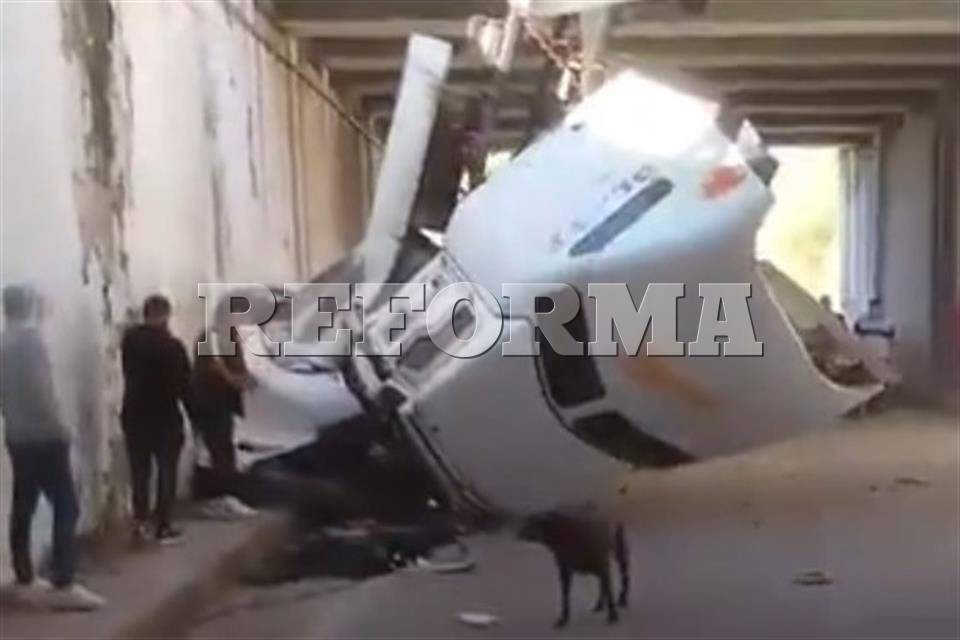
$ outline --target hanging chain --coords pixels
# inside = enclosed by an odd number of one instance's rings
[[[543,33],[533,25],[529,19],[525,18],[522,20],[525,34],[559,70],[570,70],[576,72],[580,71],[580,61],[575,59],[569,52],[574,48],[565,40],[555,39]]]
[[[570,81],[579,91],[582,87],[584,65],[582,54],[577,49],[573,40],[566,38],[555,38],[542,32],[527,18],[523,18],[522,22],[525,35],[557,69],[569,75]],[[605,65],[598,61],[594,61],[592,68],[604,69]]]

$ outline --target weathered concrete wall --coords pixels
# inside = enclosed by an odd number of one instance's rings
[[[945,405],[960,414],[960,123],[956,117],[960,104],[960,82],[953,82],[944,89],[940,109],[941,163],[939,177],[941,181],[938,228],[938,254],[936,268],[939,272],[935,314],[938,325],[937,339],[940,358],[939,368],[942,372],[941,393]]]
[[[103,466],[101,430],[105,422],[104,312],[101,272],[88,269],[82,237],[90,228],[80,226],[76,211],[74,187],[87,174],[79,105],[80,78],[70,67],[62,49],[59,6],[55,4],[3,3],[0,30],[2,74],[2,176],[0,210],[2,217],[2,281],[7,282],[31,282],[50,297],[48,338],[64,415],[77,432],[75,455],[85,460],[78,478],[89,504],[98,504],[97,475]],[[9,473],[4,451],[0,458],[0,485],[4,494],[0,501],[0,529],[4,533],[0,564],[7,572],[6,543]]]
[[[316,274],[342,255],[344,247],[351,247],[360,240],[363,230],[363,205],[360,152],[361,146],[351,142],[357,139],[356,132],[314,93],[302,94],[299,104],[298,123],[304,142],[303,149],[307,155],[302,159],[300,176],[306,225],[303,230],[307,248],[304,257],[307,273]],[[331,93],[327,74],[310,73],[313,83]],[[319,166],[331,168],[325,171],[315,170]]]
[[[948,405],[960,414],[960,175],[960,126],[954,116],[952,120],[954,136],[954,148],[953,201],[954,216],[953,221],[954,236],[953,255],[954,259],[953,272],[954,291],[951,315],[948,319],[949,332],[953,341],[949,358],[952,365],[952,371],[947,381],[945,392]],[[960,84],[954,90],[954,105],[960,105]]]
[[[77,429],[75,453],[88,526],[123,500],[117,419],[120,390],[116,348],[121,328],[146,294],[161,290],[176,302],[175,332],[189,340],[200,330],[202,315],[196,283],[206,281],[294,281],[340,256],[359,234],[361,221],[359,147],[355,132],[340,125],[329,106],[246,30],[248,20],[275,48],[290,51],[290,42],[260,20],[247,0],[232,3],[243,20],[232,17],[219,2],[133,2],[2,3],[2,152],[2,283],[32,282],[53,304],[47,326],[58,389],[67,421]]]
[[[937,149],[937,175],[936,210],[933,261],[935,283],[933,308],[935,351],[937,361],[940,396],[946,406],[960,413],[960,276],[960,198],[957,193],[960,180],[960,124],[957,120],[957,112],[960,105],[960,83],[954,81],[943,88],[938,106]]]
[[[929,399],[935,395],[936,381],[936,364],[933,341],[933,262],[932,258],[935,206],[935,150],[936,116],[933,112],[910,113],[901,128],[891,134],[885,146],[882,175],[883,238],[882,296],[884,313],[896,326],[896,359],[904,374],[907,390],[917,397]]]

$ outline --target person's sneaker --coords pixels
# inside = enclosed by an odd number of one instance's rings
[[[150,534],[148,525],[144,523],[135,523],[131,533],[131,541],[134,546],[143,546],[150,541]]]
[[[183,532],[181,530],[170,527],[166,527],[157,531],[155,538],[157,543],[163,546],[172,546],[182,543],[185,539]]]
[[[106,599],[79,584],[75,583],[65,587],[51,589],[47,592],[45,600],[49,607],[55,610],[66,611],[93,611],[100,608],[106,604]]]
[[[259,515],[259,512],[255,509],[247,505],[237,498],[229,495],[223,498],[224,505],[227,511],[233,515],[240,518],[251,518]]]
[[[199,507],[199,514],[206,518],[217,520],[231,520],[244,519],[256,516],[260,513],[251,508],[235,497],[229,495],[207,500]]]
[[[219,520],[231,519],[234,516],[229,512],[229,508],[223,498],[214,498],[204,501],[199,507],[199,514],[208,519]]]

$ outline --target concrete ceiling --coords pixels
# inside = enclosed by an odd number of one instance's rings
[[[869,143],[886,127],[897,126],[904,112],[933,104],[944,85],[954,86],[960,75],[960,4],[955,0],[709,0],[699,12],[676,0],[645,0],[612,9],[604,59],[633,66],[688,84],[694,89],[727,101],[736,111],[750,117],[772,141]],[[389,117],[403,61],[406,38],[414,31],[451,40],[456,50],[450,79],[455,90],[469,91],[489,82],[491,75],[466,38],[466,20],[475,13],[501,18],[507,10],[506,0],[274,0],[268,9],[285,29],[302,39],[304,52],[317,64],[330,70],[332,82],[365,117]],[[522,134],[529,118],[530,102],[546,60],[533,44],[521,42],[505,90],[505,103],[498,120],[498,135],[507,141]]]

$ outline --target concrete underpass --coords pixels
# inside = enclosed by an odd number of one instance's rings
[[[956,0],[639,0],[462,0],[8,1],[0,3],[2,284],[33,287],[45,301],[43,326],[61,418],[70,429],[72,470],[80,505],[81,579],[108,599],[95,613],[57,613],[0,602],[0,637],[366,638],[441,637],[960,638],[960,172],[960,2]],[[500,216],[476,223],[475,246],[458,254],[457,217],[512,172],[525,171],[524,155],[624,69],[717,106],[719,131],[731,138],[749,121],[781,166],[769,189],[777,200],[760,229],[752,257],[769,261],[830,312],[856,344],[870,344],[895,374],[871,402],[820,421],[795,438],[740,448],[742,433],[792,432],[781,414],[764,426],[757,410],[741,433],[723,409],[773,392],[798,405],[800,374],[745,384],[719,406],[668,367],[633,376],[659,399],[643,437],[695,463],[649,469],[629,458],[636,439],[591,439],[575,429],[588,410],[560,397],[545,359],[524,383],[487,367],[421,378],[377,357],[335,367],[309,360],[281,371],[287,393],[303,397],[289,406],[251,396],[236,438],[244,470],[291,458],[316,446],[329,424],[354,421],[404,439],[402,462],[423,466],[400,480],[350,468],[288,492],[335,489],[317,531],[367,535],[388,518],[354,509],[353,481],[386,490],[385,509],[415,499],[451,518],[476,567],[444,575],[413,563],[366,579],[344,579],[316,570],[264,587],[246,578],[278,549],[306,539],[274,489],[255,518],[225,522],[198,519],[190,480],[207,455],[189,427],[179,466],[178,510],[187,538],[181,547],[129,550],[130,478],[120,419],[124,386],[120,342],[149,294],[163,293],[174,305],[169,328],[196,360],[196,338],[209,323],[200,283],[264,284],[281,301],[285,282],[405,282],[444,251],[461,275],[485,258],[497,275],[535,263]],[[556,571],[547,550],[515,540],[516,509],[500,507],[527,468],[550,470],[555,451],[588,451],[568,464],[604,464],[605,457],[630,463],[611,494],[632,546],[633,595],[616,626],[591,613],[596,580],[575,577],[569,627],[552,629],[559,604]],[[525,430],[498,417],[509,402],[525,416],[550,416],[562,445],[486,442],[477,416],[492,415],[489,434]],[[5,449],[0,464],[0,593],[13,581],[8,544],[13,469]],[[415,33],[449,53],[441,74],[412,89],[404,65],[428,76],[437,58],[407,59]],[[606,414],[642,404],[600,364]],[[33,553],[41,567],[48,556],[53,513],[42,503],[33,523]],[[715,411],[730,442],[671,425]],[[265,331],[296,332],[297,315],[281,305]],[[733,368],[713,377],[725,394],[740,373]],[[465,624],[459,613],[493,615],[491,626]],[[364,451],[374,467],[387,456],[379,440]],[[812,352],[794,367],[826,372]],[[430,399],[429,392],[446,384],[463,395]],[[327,376],[337,388],[311,387],[310,375]],[[670,414],[674,396],[697,410]],[[560,488],[544,496],[543,509],[562,501]],[[258,393],[273,390],[265,364]],[[557,278],[575,278],[575,269],[557,269]],[[589,382],[573,377],[574,396]],[[845,383],[823,379],[833,393]]]

